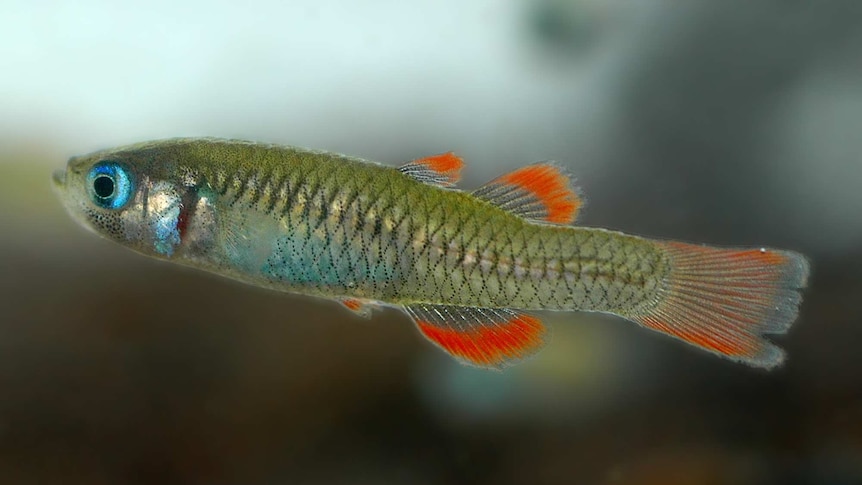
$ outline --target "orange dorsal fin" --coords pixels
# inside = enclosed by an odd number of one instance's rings
[[[763,334],[784,334],[796,318],[801,300],[800,290],[805,287],[809,271],[808,261],[799,253],[765,248],[751,249],[728,249],[674,242],[657,242],[669,258],[670,271],[659,299],[650,307],[644,308],[629,317],[643,325],[712,352],[750,365],[769,369],[780,365],[784,359],[784,351],[764,338]]]
[[[401,172],[421,182],[432,185],[444,187],[450,187],[457,183],[460,179],[460,173],[464,165],[463,160],[452,152],[448,152],[441,154],[435,155],[415,160],[399,167]]]
[[[497,178],[474,191],[474,195],[516,215],[530,220],[560,224],[569,224],[575,221],[579,209],[582,205],[582,201],[568,175],[558,166],[551,162],[543,162],[521,168]]]
[[[543,346],[546,328],[537,317],[507,309],[490,309],[436,305],[412,305],[404,308],[414,320],[422,334],[446,352],[465,363],[484,368],[500,369],[513,364],[533,354]]]

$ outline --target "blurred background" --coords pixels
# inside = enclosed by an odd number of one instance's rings
[[[820,2],[525,0],[174,2],[3,0],[0,14],[0,483],[173,484],[862,484],[862,189],[862,3],[850,0]],[[813,273],[797,325],[778,341],[790,354],[785,367],[769,373],[730,363],[615,318],[584,315],[547,315],[555,337],[542,354],[501,374],[462,367],[421,338],[405,315],[390,309],[362,321],[335,303],[266,291],[139,256],[87,233],[67,217],[50,188],[50,174],[74,154],[155,138],[204,135],[268,141],[342,152],[392,164],[452,149],[468,161],[463,187],[470,188],[527,162],[556,159],[576,174],[589,202],[579,222],[649,236],[726,245],[765,245],[802,251],[812,259]]]

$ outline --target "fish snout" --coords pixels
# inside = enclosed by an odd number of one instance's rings
[[[55,188],[64,188],[66,180],[66,170],[55,170],[52,175],[52,180]]]

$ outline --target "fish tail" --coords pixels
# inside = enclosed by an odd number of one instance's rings
[[[638,314],[628,316],[642,325],[669,335],[722,356],[754,366],[770,369],[779,365],[784,361],[784,351],[764,338],[763,334],[784,334],[796,318],[801,300],[800,290],[805,287],[810,267],[804,256],[795,252],[762,248],[754,249],[725,249],[674,242],[657,242],[670,258],[670,272],[656,302]]]

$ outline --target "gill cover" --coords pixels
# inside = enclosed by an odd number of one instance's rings
[[[153,182],[148,176],[142,176],[139,181],[132,171],[121,163],[113,160],[106,160],[94,164],[87,173],[86,188],[90,201],[99,208],[122,217],[122,225],[125,238],[134,237],[151,240],[151,250],[159,254],[170,257],[181,242],[181,236],[179,226],[182,210],[182,195],[174,184],[164,181]],[[135,190],[141,190],[142,196],[137,203],[133,203]],[[99,224],[106,229],[110,229],[110,224]]]

